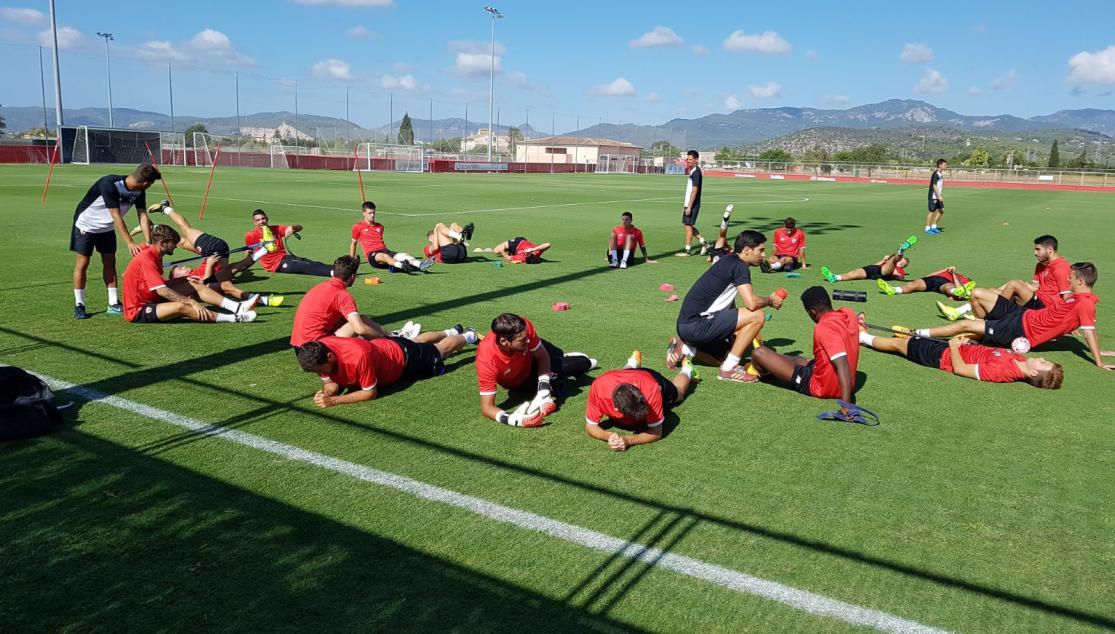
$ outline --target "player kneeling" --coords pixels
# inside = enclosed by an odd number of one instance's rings
[[[681,404],[691,382],[700,381],[690,359],[684,359],[680,371],[672,381],[651,369],[641,368],[641,352],[635,351],[623,369],[606,372],[594,380],[590,390],[586,412],[586,432],[590,437],[607,442],[612,451],[625,451],[629,446],[656,442],[662,438],[662,425],[665,418],[664,409]],[[605,428],[605,425],[633,432],[624,436]]]

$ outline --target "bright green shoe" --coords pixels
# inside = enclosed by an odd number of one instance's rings
[[[973,280],[964,285],[964,289],[965,299],[969,298],[972,291],[976,288],[977,284],[976,281]]]
[[[701,381],[698,368],[692,362],[688,357],[682,361],[681,366],[682,369],[688,367],[692,368],[690,383],[697,383]]]
[[[900,253],[910,249],[916,244],[917,240],[917,236],[912,235],[902,244],[900,248]]]
[[[282,305],[284,301],[284,296],[272,294],[268,296],[267,305],[271,307],[276,307]]]
[[[831,272],[826,266],[822,266],[821,271],[822,276],[830,283],[835,283],[836,281],[835,276]]]
[[[894,288],[889,285],[882,279],[878,279],[877,284],[881,291],[889,296],[893,296],[896,295]]]
[[[947,319],[951,322],[959,319],[963,316],[959,311],[959,310],[950,306],[946,305],[937,300],[936,304],[938,311]]]

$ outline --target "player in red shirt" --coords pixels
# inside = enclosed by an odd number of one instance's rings
[[[524,237],[517,237],[497,245],[492,251],[513,264],[536,264],[540,262],[542,253],[551,248],[551,244],[547,242],[540,245],[533,244]]]
[[[299,365],[305,371],[320,375],[325,385],[314,395],[314,403],[321,408],[375,400],[380,389],[403,380],[412,380],[441,375],[445,371],[444,360],[470,343],[476,343],[476,331],[470,328],[464,334],[448,335],[443,332],[425,334],[435,335],[436,341],[421,343],[399,337],[383,338],[370,341],[358,338],[329,337],[305,343],[296,349]]]
[[[612,451],[625,451],[629,446],[656,442],[661,439],[665,417],[664,410],[681,403],[691,382],[699,381],[694,366],[688,358],[683,360],[681,370],[672,381],[651,369],[641,368],[641,352],[635,351],[623,369],[606,372],[594,380],[590,389],[586,411],[586,432],[590,437],[607,442]],[[634,433],[621,436],[612,428],[618,428]]]
[[[266,253],[260,255],[259,260],[264,269],[270,272],[276,272],[330,277],[332,273],[331,267],[323,263],[292,255],[285,250],[284,238],[292,236],[304,229],[303,225],[270,225],[267,214],[261,209],[256,209],[252,215],[253,222],[257,228],[245,234],[245,247],[263,243]]]
[[[455,222],[448,226],[439,222],[427,235],[428,245],[424,247],[423,252],[427,259],[434,258],[438,263],[453,264],[463,263],[467,261],[468,245],[466,240],[471,240],[475,227],[474,223],[469,223],[462,227]]]
[[[640,248],[645,261],[652,264],[657,262],[649,258],[644,240],[643,233],[632,224],[633,217],[630,212],[624,212],[621,216],[621,225],[614,228],[609,236],[608,255],[611,268],[618,268],[626,269],[629,264],[634,265],[633,251],[636,244]],[[622,260],[618,257],[618,253],[622,248],[623,254]]]
[[[1039,309],[1059,303],[1070,293],[1069,282],[1071,267],[1067,260],[1057,253],[1058,241],[1052,235],[1044,235],[1034,239],[1034,254],[1038,261],[1032,281],[1016,280],[1009,281],[994,291],[1011,301],[1026,309]],[[953,308],[938,302],[938,310],[952,322],[973,310],[970,303],[958,308]]]
[[[1027,310],[986,289],[976,289],[972,296],[972,307],[976,320],[963,320],[941,327],[915,330],[917,336],[943,338],[965,334],[982,338],[984,344],[1011,349],[1017,339],[1023,339],[1032,349],[1055,338],[1069,334],[1078,328],[1082,330],[1095,364],[1103,369],[1115,370],[1115,365],[1103,363],[1104,356],[1115,356],[1115,352],[1101,350],[1096,329],[1096,305],[1100,300],[1091,292],[1099,274],[1091,262],[1081,262],[1071,265],[1070,284],[1071,295],[1061,302],[1042,309]]]
[[[808,268],[805,257],[806,238],[804,232],[796,228],[796,220],[791,217],[785,219],[783,228],[776,229],[773,235],[774,253],[768,260],[760,264],[760,270],[765,273],[777,272],[782,270],[789,272],[800,267],[804,270]]]
[[[230,301],[206,286],[197,278],[181,280],[176,286],[181,290],[176,290],[163,278],[162,256],[173,254],[181,238],[175,230],[165,225],[158,225],[150,229],[151,242],[149,246],[145,245],[129,264],[124,274],[123,306],[125,318],[131,323],[159,323],[183,316],[196,322],[248,322],[256,320],[256,313],[251,310],[241,311],[242,304]],[[188,288],[192,288],[202,300],[220,306],[234,314],[218,313],[208,310],[197,301],[187,296]]]
[[[385,227],[380,223],[375,222],[376,206],[374,202],[366,201],[362,207],[363,219],[352,227],[351,235],[350,256],[356,257],[357,244],[359,244],[369,264],[374,268],[388,270],[395,268],[408,273],[415,270],[425,272],[436,262],[433,258],[420,262],[412,256],[406,253],[392,251],[387,248],[384,241]]]
[[[552,396],[554,389],[559,397],[563,390],[560,378],[583,375],[596,367],[596,360],[582,353],[566,353],[549,342],[540,338],[531,322],[517,315],[506,313],[493,319],[491,330],[481,341],[477,349],[475,364],[479,387],[482,414],[489,419],[505,424],[525,427],[542,425],[544,417],[556,409]],[[529,392],[537,385],[533,400],[511,413],[497,407],[495,398],[499,387],[518,392]]]
[[[830,283],[859,280],[876,280],[880,279],[889,280],[904,280],[906,276],[905,270],[909,265],[909,260],[904,253],[917,242],[917,236],[911,236],[903,243],[895,253],[887,256],[874,264],[861,267],[840,275],[833,274],[826,265],[821,267],[821,275]]]
[[[956,272],[955,267],[950,267],[933,273],[921,278],[913,280],[900,287],[893,287],[881,278],[877,279],[878,286],[883,293],[890,296],[923,292],[937,292],[955,299],[967,299],[977,284],[969,278]]]
[[[807,288],[801,297],[806,312],[815,323],[813,339],[814,359],[779,354],[764,344],[752,352],[752,367],[761,375],[768,373],[781,382],[789,383],[796,392],[820,398],[838,398],[847,403],[854,403],[855,376],[858,363],[860,325],[856,315],[848,308],[834,309],[828,293],[822,286]],[[840,410],[847,417],[850,411],[845,407]]]
[[[371,339],[391,336],[384,328],[370,318],[359,313],[354,299],[347,289],[354,283],[359,263],[351,256],[341,256],[333,263],[334,276],[312,288],[302,299],[295,314],[290,344],[296,348],[306,342],[318,340],[328,336],[345,337],[360,337]]]
[[[984,382],[1001,383],[1024,381],[1036,387],[1046,389],[1059,389],[1063,381],[1063,367],[1043,358],[1029,358],[1012,352],[977,344],[962,336],[945,341],[923,338],[892,338],[876,337],[862,331],[859,335],[860,343],[870,348],[900,355],[917,364],[942,370],[959,376]]]

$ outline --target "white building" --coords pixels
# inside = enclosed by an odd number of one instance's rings
[[[464,137],[461,144],[461,152],[464,153],[470,152],[477,147],[487,147],[489,143],[489,129],[481,128],[476,134]],[[502,135],[494,134],[491,140],[493,152],[508,152],[510,148],[510,139],[508,135]]]
[[[606,139],[586,137],[551,137],[547,138],[520,141],[516,142],[516,162],[586,164],[596,164],[601,154],[634,156],[637,161],[641,155],[641,148],[633,144]]]

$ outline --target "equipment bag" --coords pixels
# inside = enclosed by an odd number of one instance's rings
[[[43,381],[18,367],[0,367],[0,442],[31,438],[47,434],[58,428],[62,423],[62,417],[53,403],[54,394]]]

